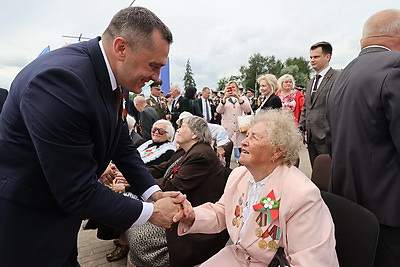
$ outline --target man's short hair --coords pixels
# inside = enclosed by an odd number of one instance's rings
[[[332,46],[329,42],[323,41],[315,43],[311,46],[310,50],[314,50],[318,48],[319,47],[321,47],[322,51],[323,54],[325,55],[329,54],[332,55],[333,50]]]
[[[152,47],[153,44],[152,39],[152,34],[156,29],[160,32],[164,39],[168,41],[170,45],[173,40],[172,34],[167,26],[151,11],[143,7],[133,6],[135,7],[129,7],[121,10],[115,14],[110,23],[103,34],[103,38],[107,38],[111,41],[117,37],[122,37],[126,39],[133,49],[134,48],[139,49],[143,47]]]

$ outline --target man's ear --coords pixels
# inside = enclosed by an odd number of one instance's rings
[[[113,44],[113,51],[117,60],[122,61],[124,61],[128,47],[128,43],[125,38],[121,37],[118,37],[114,39]]]

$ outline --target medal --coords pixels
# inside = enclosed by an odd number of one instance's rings
[[[239,227],[241,224],[241,218],[243,217],[237,217],[236,220],[236,227]]]
[[[272,240],[268,242],[268,248],[271,250],[277,250],[278,246],[276,242],[273,240]]]
[[[256,228],[255,233],[255,234],[257,237],[261,237],[263,233],[262,229],[259,227],[260,228]]]
[[[243,204],[243,200],[244,194],[242,194],[242,195],[239,199],[238,203],[240,204],[238,205],[242,205]]]
[[[258,242],[258,246],[263,250],[265,250],[267,247],[267,242],[263,239],[262,239]]]
[[[237,224],[237,220],[235,217],[232,221],[232,225],[238,227]]]

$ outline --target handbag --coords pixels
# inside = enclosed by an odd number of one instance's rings
[[[291,266],[286,258],[283,247],[279,247],[276,253],[269,264],[268,267],[282,267]]]
[[[252,113],[248,114],[244,113],[245,114],[237,117],[237,122],[239,127],[239,131],[242,133],[246,133],[250,127],[251,124],[254,117],[254,113],[252,109],[249,110],[251,110],[250,112]]]
[[[242,134],[243,133],[247,132],[250,127],[252,120],[254,116],[253,114],[249,115],[242,115],[237,117],[238,127],[239,125],[239,130]]]

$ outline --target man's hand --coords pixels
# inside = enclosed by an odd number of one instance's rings
[[[156,201],[163,198],[170,197],[174,198],[176,197],[180,197],[181,201],[183,201],[182,197],[183,197],[182,193],[178,191],[167,191],[165,192],[161,191],[157,191],[153,193],[150,198],[154,201]],[[185,196],[184,199],[186,198]]]
[[[154,207],[153,213],[149,219],[149,223],[150,222],[155,225],[165,228],[171,228],[171,226],[173,222],[173,217],[177,214],[179,213],[181,205],[174,202],[177,199],[170,197],[166,197],[168,198],[162,198],[155,202]]]

